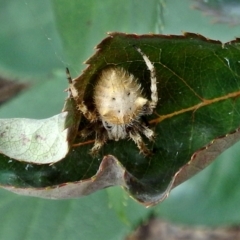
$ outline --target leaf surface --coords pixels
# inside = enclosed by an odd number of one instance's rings
[[[62,199],[75,198],[86,195],[90,194],[98,190],[111,186],[118,186],[116,185],[125,186],[124,177],[125,170],[113,156],[107,156],[103,159],[97,174],[90,179],[69,183],[63,184],[56,187],[46,189],[44,188],[40,189],[28,188],[16,188],[7,186],[3,188],[22,195],[29,195],[37,197],[56,199]]]
[[[78,118],[74,115],[76,111],[74,111],[75,105],[73,100],[69,98],[66,102],[63,112],[50,118],[40,120],[19,118],[5,119],[0,119],[0,152],[12,159],[30,163],[43,164],[54,163],[64,158],[68,152],[71,138],[76,135],[76,128],[78,125]]]
[[[98,45],[96,54],[87,61],[88,67],[79,77],[74,80],[74,87],[78,92],[78,104],[83,98],[86,103],[92,103],[92,89],[96,83],[98,74],[106,67],[113,66],[120,66],[136,76],[143,87],[145,95],[150,99],[150,79],[149,72],[142,58],[133,46],[138,46],[148,56],[156,68],[158,83],[159,102],[155,113],[147,119],[157,135],[154,143],[144,140],[154,153],[152,157],[145,157],[140,154],[136,146],[132,141],[124,140],[118,142],[108,141],[101,150],[98,158],[91,157],[88,152],[92,146],[93,135],[84,141],[80,139],[75,140],[82,142],[81,146],[72,148],[64,160],[51,166],[32,166],[27,170],[33,175],[24,177],[26,165],[11,163],[11,171],[7,173],[12,176],[13,181],[9,181],[7,175],[0,175],[0,180],[3,185],[23,187],[29,186],[42,188],[52,186],[57,188],[63,184],[82,180],[91,181],[91,177],[97,174],[101,159],[110,154],[115,157],[123,166],[125,173],[121,183],[134,198],[148,206],[163,200],[167,197],[171,189],[189,178],[208,165],[223,151],[239,140],[239,90],[240,80],[239,75],[240,71],[239,64],[240,55],[239,50],[239,40],[224,44],[218,41],[209,40],[199,35],[189,33],[182,36],[144,35],[137,35],[117,33],[112,33]],[[10,168],[7,163],[2,161],[2,171]],[[83,119],[80,125],[80,129],[85,127],[87,122]],[[40,181],[34,177],[39,175],[43,176]],[[27,193],[35,196],[34,190]],[[20,173],[21,181],[16,180]]]

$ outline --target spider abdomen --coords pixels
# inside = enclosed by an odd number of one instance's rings
[[[108,122],[110,124],[123,125],[127,125],[129,124],[140,115],[143,105],[148,101],[142,97],[141,91],[141,87],[137,80],[133,75],[128,73],[122,68],[116,67],[104,69],[99,78],[94,91],[94,99],[97,111],[102,121]]]

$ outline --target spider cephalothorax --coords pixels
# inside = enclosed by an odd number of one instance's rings
[[[136,78],[131,74],[122,68],[118,67],[110,67],[103,70],[97,80],[93,95],[94,105],[94,110],[90,111],[83,101],[78,107],[79,109],[90,123],[87,127],[80,132],[81,137],[86,137],[95,131],[95,143],[91,150],[91,154],[95,155],[108,139],[117,141],[120,139],[130,138],[136,143],[141,152],[145,155],[151,154],[145,145],[140,134],[141,133],[151,140],[154,138],[154,132],[150,129],[142,122],[141,117],[145,115],[151,115],[156,106],[158,101],[157,84],[155,70],[153,65],[145,54],[139,48],[135,49],[141,54],[150,72],[151,82],[151,100],[147,99],[143,96],[141,86]]]

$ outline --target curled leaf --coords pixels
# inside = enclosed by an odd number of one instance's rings
[[[159,100],[155,112],[145,119],[156,134],[155,142],[149,142],[144,139],[153,155],[149,157],[142,156],[133,141],[126,139],[118,141],[107,141],[97,158],[92,157],[89,153],[95,138],[95,134],[89,135],[86,139],[76,138],[74,144],[64,160],[51,166],[28,166],[24,163],[9,162],[9,159],[1,159],[0,178],[0,184],[8,189],[19,188],[34,188],[38,189],[51,187],[68,185],[72,186],[76,183],[81,183],[92,180],[99,168],[100,162],[104,157],[110,155],[121,163],[125,172],[118,183],[106,180],[103,185],[95,185],[94,191],[113,184],[120,184],[124,186],[131,196],[147,206],[154,205],[167,197],[171,189],[189,178],[206,167],[223,151],[240,140],[239,130],[240,122],[239,110],[240,106],[240,67],[239,63],[240,55],[240,43],[239,39],[224,44],[218,41],[209,40],[197,34],[187,33],[182,36],[148,35],[140,35],[117,33],[111,33],[97,47],[97,52],[87,61],[89,65],[83,73],[72,82],[71,87],[76,104],[80,104],[82,100],[93,108],[93,90],[99,75],[104,68],[115,66],[121,67],[135,76],[141,84],[145,95],[149,100],[151,95],[150,82],[150,75],[145,63],[134,46],[140,48],[149,58],[156,69],[157,85]],[[83,130],[90,123],[83,117],[78,129]],[[74,126],[73,135],[77,133],[78,117],[72,122]],[[66,190],[68,197],[76,197],[76,191]],[[48,197],[44,191],[41,196]],[[56,198],[61,198],[65,196],[60,194]],[[79,114],[74,113],[70,116],[75,116]],[[76,112],[76,107],[71,110]],[[77,196],[82,196],[82,192]]]
[[[65,157],[69,149],[67,138],[67,129],[65,129],[65,123],[67,115],[69,115],[65,112],[47,119],[40,120],[28,119],[18,119],[20,118],[12,119],[0,119],[0,152],[12,158],[18,160],[27,162],[40,164],[51,163],[58,161]]]
[[[19,118],[5,119],[0,119],[0,152],[12,159],[30,163],[41,164],[48,164],[58,162],[66,156],[69,150],[71,141],[76,136],[76,128],[78,125],[78,119],[75,114],[75,109],[72,105],[74,104],[72,99],[69,98],[66,102],[63,112],[50,118],[40,120]]]
[[[64,199],[81,197],[92,193],[96,191],[107,187],[119,185],[123,186],[125,185],[124,178],[125,169],[121,165],[114,156],[108,156],[104,157],[99,168],[98,172],[92,178],[81,181],[78,181],[70,183],[66,183],[46,188],[16,188],[9,186],[2,187],[13,192],[23,195],[33,196],[38,197],[54,199]]]

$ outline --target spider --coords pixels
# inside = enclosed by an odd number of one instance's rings
[[[94,106],[94,110],[90,111],[83,101],[78,105],[78,108],[89,122],[89,124],[84,129],[80,131],[80,135],[84,138],[95,132],[95,141],[90,153],[94,156],[98,154],[99,150],[105,143],[108,139],[117,141],[120,139],[124,139],[129,138],[133,140],[143,155],[151,155],[151,151],[148,149],[143,141],[140,132],[144,135],[152,142],[154,138],[154,133],[142,120],[142,116],[152,114],[157,105],[158,99],[157,84],[155,67],[151,62],[148,57],[144,54],[140,48],[135,48],[141,55],[150,72],[151,86],[151,100],[147,99],[143,96],[141,86],[135,77],[124,69],[120,67],[109,67],[103,70],[99,76],[96,83],[93,94]],[[69,72],[67,68],[68,79],[71,84],[72,80]]]

